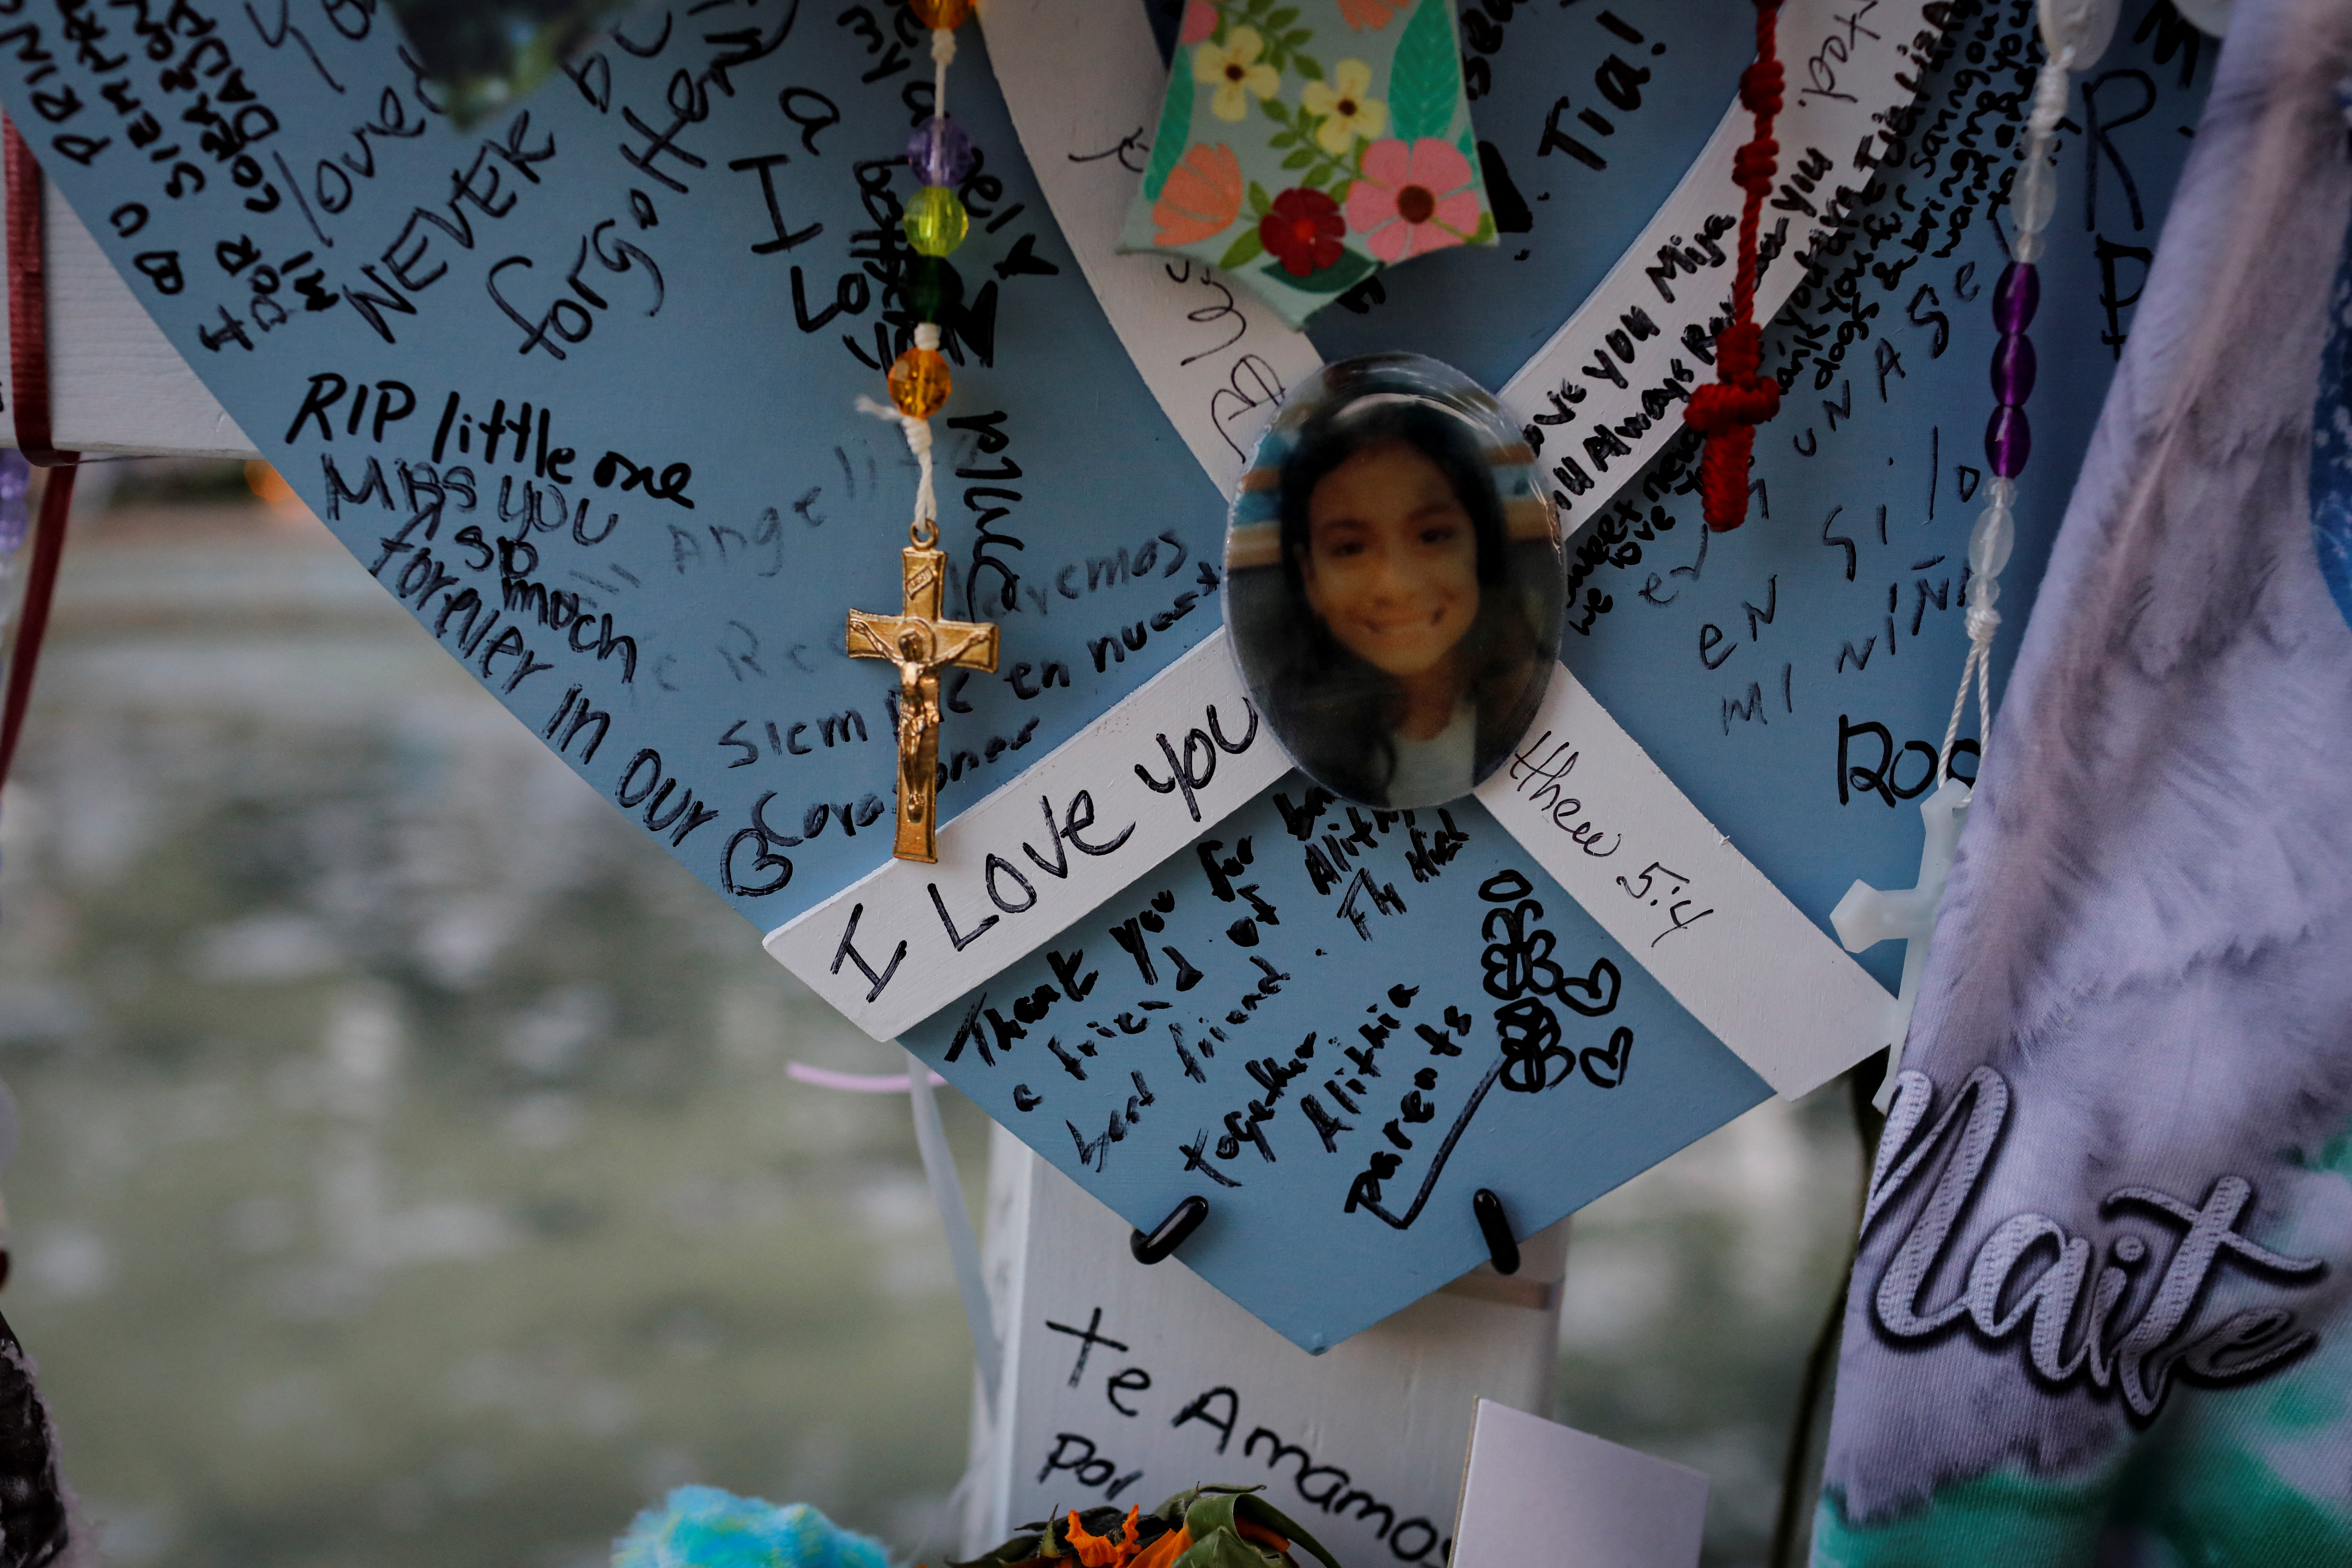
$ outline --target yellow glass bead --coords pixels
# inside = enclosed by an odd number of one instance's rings
[[[917,192],[907,203],[901,226],[912,248],[921,255],[940,258],[950,255],[963,242],[969,229],[969,216],[954,191],[945,186],[927,186]]]
[[[926,28],[952,30],[960,26],[972,14],[972,0],[907,0],[909,8]]]
[[[913,346],[896,358],[888,373],[887,384],[892,402],[902,414],[918,418],[927,418],[942,407],[950,395],[951,383],[949,366],[942,355],[932,350]]]

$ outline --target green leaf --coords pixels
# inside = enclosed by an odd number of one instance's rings
[[[1284,158],[1280,166],[1286,170],[1304,168],[1314,162],[1315,155],[1312,150],[1306,148],[1300,148],[1292,152]]]
[[[1424,138],[1442,137],[1450,130],[1462,92],[1459,61],[1454,40],[1450,0],[1420,0],[1400,37],[1391,67],[1389,106],[1393,136],[1410,142]]]
[[[1266,1568],[1266,1558],[1246,1542],[1234,1530],[1220,1528],[1204,1536],[1195,1535],[1192,1544],[1178,1561],[1177,1568]]]
[[[1216,264],[1222,269],[1234,272],[1265,253],[1258,226],[1254,224],[1239,236]]]
[[[1497,235],[1494,218],[1491,212],[1482,211],[1478,226],[1467,243],[1475,245],[1493,244]]]
[[[1261,106],[1267,117],[1277,123],[1288,126],[1292,121],[1292,110],[1277,97],[1262,100]]]
[[[1294,50],[1312,40],[1312,30],[1308,28],[1298,28],[1283,36],[1282,43],[1286,47]]]
[[[1271,209],[1271,198],[1260,184],[1254,180],[1249,183],[1247,189],[1247,198],[1253,214],[1262,219]]]
[[[1236,1517],[1275,1531],[1307,1549],[1328,1568],[1339,1568],[1336,1560],[1307,1531],[1270,1503],[1254,1495],[1240,1493],[1233,1497],[1234,1512]]]
[[[1269,139],[1269,145],[1276,149],[1293,145],[1297,142],[1298,137],[1296,132],[1286,129],[1276,133]]]
[[[1313,80],[1322,80],[1325,75],[1324,68],[1311,57],[1301,54],[1293,57],[1293,69],[1303,79]]]
[[[1292,274],[1277,261],[1262,269],[1263,275],[1277,280],[1294,289],[1308,293],[1337,294],[1351,287],[1374,270],[1376,266],[1369,258],[1351,250],[1343,250],[1339,259],[1329,266],[1302,277]]]
[[[1328,184],[1331,176],[1331,171],[1327,167],[1319,167],[1308,171],[1300,181],[1303,186],[1312,189],[1320,189]]]
[[[1295,6],[1285,6],[1266,14],[1265,22],[1268,29],[1286,28],[1299,17],[1299,9]]]
[[[1276,1509],[1252,1494],[1260,1489],[1204,1486],[1170,1500],[1168,1506],[1182,1505],[1182,1524],[1195,1543],[1176,1563],[1173,1568],[1267,1568],[1268,1556],[1240,1539],[1238,1525],[1243,1520],[1276,1531],[1308,1552],[1327,1568],[1339,1568],[1339,1564],[1310,1533]]]
[[[1180,49],[1142,183],[1145,200],[1157,201],[1170,174],[1188,147],[1193,114],[1193,78],[1190,61]]]

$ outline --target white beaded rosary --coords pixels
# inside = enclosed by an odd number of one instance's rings
[[[1973,791],[1949,772],[1971,682],[1978,697],[1979,773],[1990,733],[1990,666],[1992,643],[2000,625],[1999,575],[2013,552],[2016,479],[2030,457],[2032,433],[2024,407],[2038,374],[2035,351],[2026,333],[2039,305],[2038,268],[2056,197],[2053,165],[2056,132],[2069,99],[2072,71],[2105,54],[2116,25],[2121,0],[2041,0],[2038,21],[2048,60],[2039,76],[2028,121],[2023,163],[2011,185],[2011,258],[1994,289],[1991,310],[2000,335],[1990,367],[1995,406],[1985,435],[1990,495],[1970,532],[1964,600],[1969,645],[1937,765],[1940,786],[1921,806],[1925,833],[1918,882],[1913,889],[1882,892],[1857,879],[1832,914],[1832,924],[1847,951],[1860,952],[1885,939],[1907,942],[1888,1067],[1875,1102],[1883,1112],[1890,1102],[1937,910]]]

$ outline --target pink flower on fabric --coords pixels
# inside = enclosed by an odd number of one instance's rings
[[[1212,37],[1218,22],[1218,14],[1211,0],[1189,0],[1181,25],[1179,42],[1186,47]]]
[[[1360,31],[1368,28],[1376,30],[1384,27],[1392,17],[1396,8],[1395,0],[1339,0],[1339,6],[1343,19],[1350,27]]]
[[[1362,175],[1349,185],[1345,205],[1348,229],[1363,237],[1368,248],[1381,262],[1392,264],[1435,249],[1467,243],[1479,226],[1481,208],[1469,162],[1455,147],[1442,140],[1429,137],[1410,144],[1395,138],[1372,143],[1363,153]]]

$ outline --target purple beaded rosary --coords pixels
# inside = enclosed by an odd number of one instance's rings
[[[1996,405],[1988,423],[1984,445],[1990,479],[1989,503],[1974,523],[1969,542],[1967,626],[1970,645],[1940,752],[1937,776],[1948,778],[1971,680],[1978,695],[1979,763],[1990,729],[1990,669],[1991,644],[2000,626],[1999,575],[2013,551],[2016,481],[2032,454],[2032,428],[2024,407],[2036,382],[2037,358],[2027,331],[2036,315],[2041,289],[2036,264],[2045,250],[2045,232],[2056,201],[2053,163],[2056,128],[2069,99],[2071,71],[2078,62],[2087,65],[2104,53],[2116,24],[2118,0],[2042,0],[2039,23],[2048,59],[2037,80],[2023,160],[2010,194],[2014,225],[2010,260],[1993,290],[1992,315],[2000,335],[1989,373]]]

